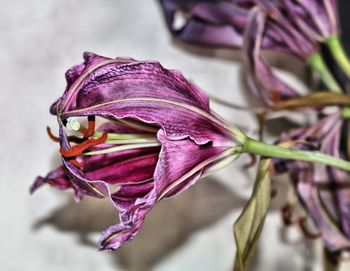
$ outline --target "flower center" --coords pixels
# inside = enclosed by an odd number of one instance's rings
[[[95,117],[89,115],[88,120],[88,126],[87,128],[82,125],[77,118],[68,118],[65,127],[69,130],[74,131],[79,133],[83,136],[68,136],[68,142],[76,144],[67,149],[62,147],[59,150],[62,156],[72,163],[75,167],[83,168],[84,164],[77,160],[77,156],[88,156],[97,155],[120,151],[143,148],[150,147],[160,146],[160,143],[157,138],[155,133],[142,133],[138,134],[126,133],[111,133],[95,131]],[[49,127],[47,127],[47,132],[49,136],[53,141],[58,142],[61,140],[54,135]],[[110,146],[103,148],[91,150],[92,147],[102,144],[115,145],[117,146]]]

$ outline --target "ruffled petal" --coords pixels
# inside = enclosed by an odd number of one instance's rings
[[[155,188],[157,195],[164,197],[172,196],[186,189],[190,186],[194,184],[196,180],[200,177],[202,171],[210,164],[214,161],[216,157],[226,149],[225,147],[215,147],[210,143],[203,145],[197,145],[195,142],[188,138],[177,141],[169,140],[165,135],[163,131],[158,131],[158,140],[162,143],[162,148],[159,156],[159,160],[154,174]]]
[[[38,176],[30,188],[30,193],[33,193],[44,184],[48,184],[53,187],[60,190],[66,190],[72,188],[74,188],[67,174],[67,170],[62,166],[61,166],[50,172],[44,177]]]
[[[60,116],[64,121],[67,117],[93,115],[121,119],[130,118],[162,128],[170,139],[178,140],[189,136],[199,144],[204,144],[211,141],[221,144],[233,140],[229,125],[214,116],[210,111],[208,97],[199,89],[183,77],[181,73],[177,71],[164,69],[158,62],[145,62],[125,64],[113,63],[95,69],[79,87],[72,92],[70,97],[65,103],[61,103]]]

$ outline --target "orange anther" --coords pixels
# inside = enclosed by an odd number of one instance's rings
[[[48,136],[51,137],[49,138],[55,142],[59,142],[59,138],[54,135],[53,134],[51,131],[50,127],[48,125],[46,128]]]
[[[88,116],[88,127],[86,131],[85,131],[83,135],[84,135],[84,137],[88,138],[92,136],[93,136],[95,129],[95,117],[93,116]]]
[[[306,217],[301,217],[298,222],[300,228],[305,237],[309,238],[310,239],[316,239],[320,237],[322,235],[319,233],[315,233],[310,231],[307,226],[306,223]]]
[[[287,204],[282,207],[281,212],[282,219],[284,223],[287,226],[291,226],[289,225],[293,224],[292,216],[294,207],[290,204],[287,203]]]
[[[84,165],[84,164],[80,162],[75,159],[72,159],[68,161],[74,166],[82,169]]]
[[[78,155],[82,154],[82,152],[91,147],[96,145],[104,143],[107,140],[108,134],[109,133],[105,132],[98,138],[94,138],[88,139],[85,141],[81,143],[71,147],[69,150],[67,150],[61,147],[60,150],[59,150],[63,157],[74,157]]]

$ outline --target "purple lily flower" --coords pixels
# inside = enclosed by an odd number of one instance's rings
[[[185,79],[179,71],[165,69],[157,62],[118,58],[114,59],[107,58],[90,53],[84,53],[85,62],[68,70],[66,76],[68,85],[62,97],[51,106],[51,113],[57,116],[59,124],[59,138],[54,137],[49,130],[50,137],[59,142],[63,165],[50,173],[44,178],[39,176],[31,188],[32,192],[46,183],[63,190],[73,188],[77,199],[85,195],[101,198],[108,197],[119,211],[120,223],[110,227],[102,232],[99,246],[101,250],[113,250],[118,248],[125,242],[133,239],[142,226],[146,215],[159,200],[176,195],[191,186],[201,177],[234,160],[239,154],[245,135],[227,123],[211,111],[208,98],[201,90]],[[95,123],[102,122],[95,130]]]
[[[332,252],[350,249],[350,189],[349,174],[331,167],[292,161],[283,161],[279,159],[274,159],[275,171],[278,173],[290,172],[298,196],[302,204],[312,219],[321,236],[325,243],[327,249]],[[279,142],[290,141],[307,143],[299,145],[302,149],[316,149],[339,158],[343,154],[339,153],[340,147],[341,131],[343,122],[342,113],[339,111],[320,120],[320,121],[308,128],[302,128],[281,136]]]

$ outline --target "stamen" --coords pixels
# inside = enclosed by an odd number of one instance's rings
[[[306,217],[301,217],[298,221],[299,226],[301,230],[305,237],[309,238],[310,239],[316,239],[320,237],[321,235],[320,233],[316,233],[312,232],[308,228],[306,224]]]
[[[95,151],[92,151],[84,153],[83,155],[89,155],[89,156],[93,155],[97,155],[110,153],[120,151],[130,150],[134,149],[145,148],[154,147],[158,147],[161,145],[159,141],[150,142],[151,142],[139,144],[129,144],[112,147]]]
[[[290,204],[287,203],[287,204],[282,207],[281,211],[281,215],[283,222],[286,226],[289,226],[293,224],[292,217],[294,207]]]
[[[84,137],[88,138],[94,135],[95,127],[95,116],[88,116],[88,127],[84,133],[83,134]]]
[[[72,159],[68,161],[72,164],[72,165],[81,169],[83,168],[84,164],[80,162],[75,159]]]
[[[48,125],[46,128],[48,136],[49,136],[49,138],[55,142],[59,142],[60,141],[59,138],[54,135],[53,134],[50,127]]]
[[[247,169],[250,168],[256,164],[256,155],[254,154],[250,154],[250,153],[248,154],[251,160],[249,161],[251,162],[249,162],[244,165],[243,164],[243,169]]]
[[[68,150],[66,150],[61,147],[60,150],[59,150],[63,157],[74,157],[78,155],[82,154],[82,152],[91,147],[96,145],[104,143],[107,140],[108,134],[109,133],[105,132],[98,138],[94,138],[88,139],[85,141],[77,145],[73,146]]]

